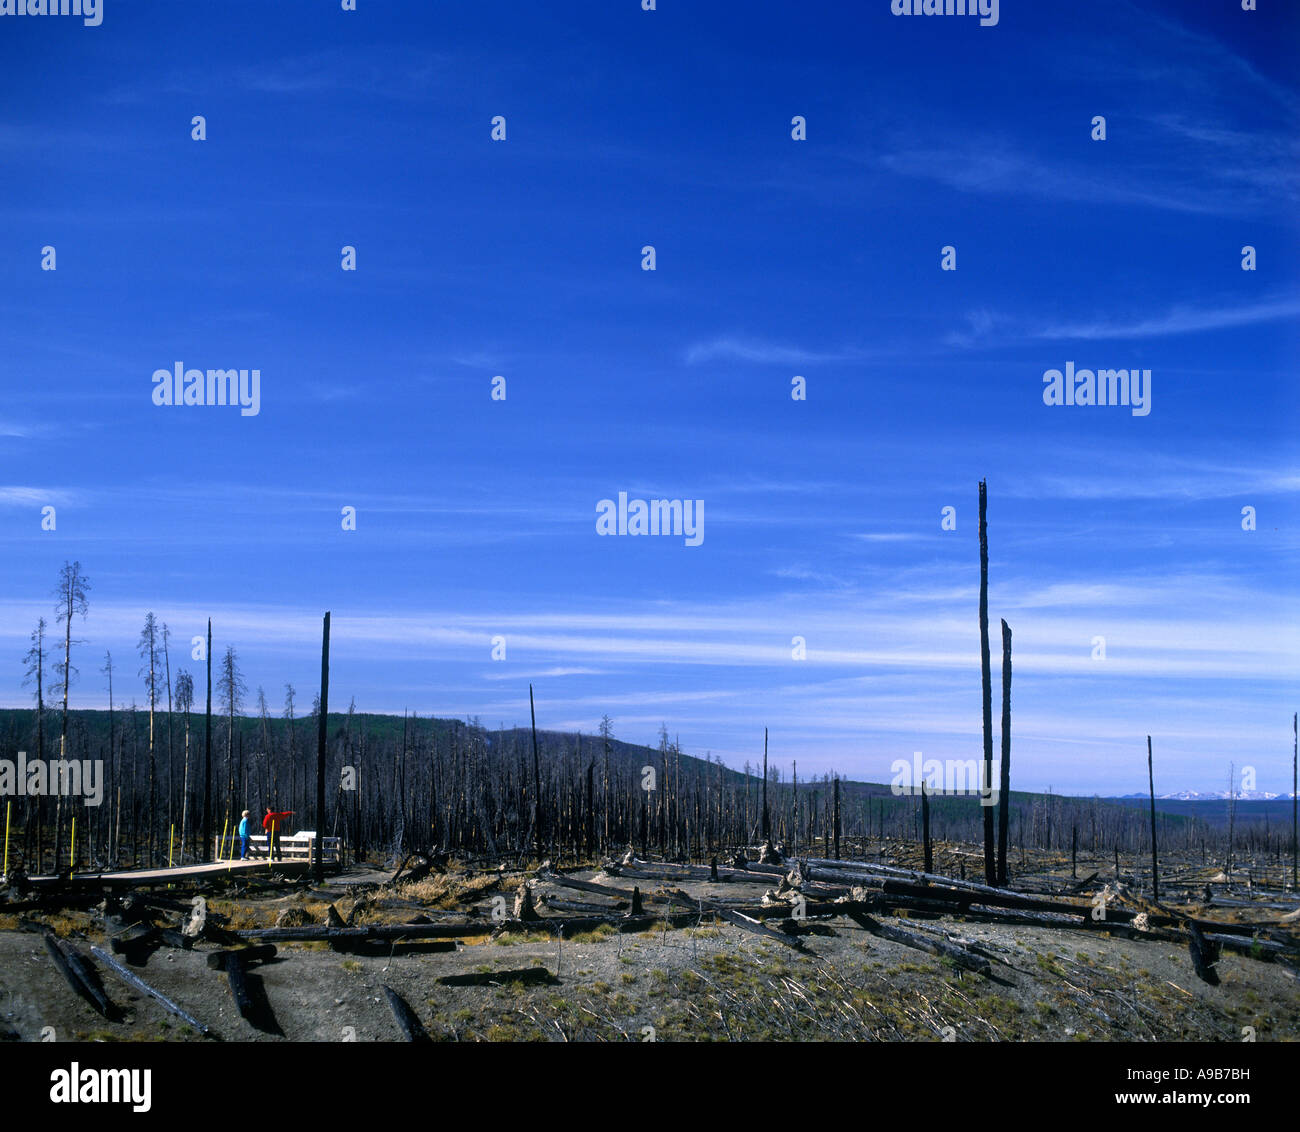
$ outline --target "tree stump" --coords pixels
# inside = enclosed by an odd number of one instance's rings
[[[516,891],[513,912],[515,920],[527,922],[534,922],[540,919],[534,908],[531,885],[529,881],[522,881]]]

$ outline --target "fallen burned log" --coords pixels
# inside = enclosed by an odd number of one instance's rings
[[[406,1041],[419,1044],[432,1044],[432,1040],[416,1014],[400,994],[384,983],[382,986],[395,1019]]]
[[[560,912],[600,914],[610,914],[627,911],[629,907],[628,903],[624,901],[618,901],[611,905],[600,905],[588,902],[563,900],[547,897],[544,901],[539,899],[539,903],[544,907],[553,911]]]
[[[479,972],[455,975],[440,976],[436,980],[438,984],[446,986],[498,986],[516,982],[526,985],[553,985],[560,981],[544,967],[536,966],[527,968],[485,973]]]
[[[228,962],[236,960],[244,964],[252,962],[264,962],[275,957],[277,950],[274,944],[260,944],[241,948],[220,950],[209,953],[205,956],[206,965],[213,970],[225,970]]]
[[[606,896],[630,903],[632,901],[635,889],[631,890],[608,885],[604,885],[591,881],[585,881],[551,872],[538,873],[538,879],[548,884],[584,892]],[[667,903],[666,899],[643,894],[642,899],[652,902]]]
[[[256,1015],[256,1006],[250,992],[243,963],[237,959],[233,959],[222,965],[221,970],[225,973],[230,990],[240,1015],[251,1022]]]
[[[109,1020],[116,1021],[120,1019],[120,1013],[108,999],[97,979],[88,977],[84,960],[72,949],[67,947],[50,932],[46,932],[43,937],[45,946],[60,973],[71,989],[101,1015]]]
[[[991,965],[988,959],[963,947],[936,936],[920,935],[876,920],[860,907],[855,905],[841,905],[843,913],[873,935],[945,958],[964,968],[985,976],[992,976]]]
[[[816,874],[830,874],[829,879],[839,882],[846,880],[856,883],[879,882],[884,880],[909,881],[915,884],[926,882],[946,888],[1002,898],[1018,898],[1031,900],[1035,897],[1006,888],[1001,888],[932,873],[864,862],[837,861],[825,859],[814,859],[806,862],[806,876],[812,877]]]
[[[768,939],[772,939],[800,951],[804,950],[802,942],[797,936],[774,930],[759,921],[708,900],[692,897],[680,890],[675,889],[669,891],[667,895],[672,903],[682,907],[697,908],[702,912],[709,912],[736,926]]]
[[[298,927],[278,927],[235,931],[230,934],[241,941],[284,942],[314,942],[359,941],[370,939],[398,940],[407,939],[449,939],[488,934],[492,926],[479,923],[370,925],[352,927],[335,928],[325,925],[314,925]]]
[[[638,859],[627,864],[610,865],[605,869],[611,875],[629,876],[639,879],[652,879],[664,882],[671,880],[714,880],[710,867],[669,864],[664,865]],[[784,876],[788,870],[778,866],[762,865],[752,861],[745,869],[718,867],[716,880],[721,881],[746,881],[756,883],[770,883],[772,878]]]
[[[500,934],[541,931],[562,939],[569,938],[577,934],[596,930],[605,926],[611,926],[621,933],[644,931],[663,924],[676,928],[696,925],[701,919],[699,912],[679,913],[662,912],[655,914],[632,915],[626,913],[618,914],[568,918],[560,917],[548,917],[531,921],[504,921],[496,926],[493,934]]]
[[[160,941],[160,930],[152,925],[136,923],[111,936],[109,940],[111,951],[118,954],[125,954],[132,961],[142,953],[146,952]]]
[[[110,1001],[99,977],[91,962],[75,948],[63,941],[55,941],[66,957],[68,964],[78,979],[87,989],[102,1015],[111,1020],[120,1021],[123,1015],[122,1010]]]
[[[1221,945],[1206,939],[1194,921],[1188,921],[1189,950],[1194,969],[1198,977],[1211,986],[1220,985],[1220,980],[1214,968],[1220,957]]]
[[[236,950],[228,956],[221,969],[224,973],[233,998],[241,1016],[253,1027],[264,1032],[282,1036],[283,1032],[275,1018],[260,977],[255,974],[250,974],[246,962]]]
[[[1280,960],[1300,961],[1300,948],[1296,944],[1255,937],[1248,940],[1235,935],[1203,931],[1203,938],[1211,944],[1216,945],[1240,955],[1252,957],[1266,962]],[[1202,921],[1198,926],[1203,930],[1207,926]]]
[[[213,1031],[181,1008],[174,1002],[123,966],[100,948],[92,946],[90,950],[93,955],[112,970],[127,983],[151,997],[170,1012],[180,1018],[204,1036],[215,1037]]]
[[[36,899],[15,901],[6,901],[0,898],[0,914],[19,914],[31,912],[53,913],[71,909],[88,909],[99,903],[101,898],[97,892],[85,891],[78,893],[53,893]]]
[[[936,884],[920,885],[898,880],[886,879],[879,884],[881,891],[890,896],[915,896],[933,902],[941,902],[952,905],[957,909],[964,909],[974,904],[1020,910],[1089,918],[1093,910],[1091,905],[1048,900],[989,888],[982,893],[965,889],[957,889]],[[1107,907],[1107,918],[1127,922],[1137,914],[1124,909],[1115,909]]]

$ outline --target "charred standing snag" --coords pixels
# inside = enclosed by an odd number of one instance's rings
[[[327,827],[325,815],[325,778],[327,735],[329,669],[330,612],[326,610],[323,621],[321,672],[321,684],[317,760],[316,827],[318,834],[314,871],[315,883],[320,884],[324,881],[323,856],[320,839]]]
[[[840,848],[841,828],[840,793],[840,781],[837,773],[833,781],[834,839],[834,856],[837,861],[841,856]]]
[[[992,753],[991,668],[988,622],[988,553],[986,512],[987,506],[986,481],[980,480],[979,487],[980,597],[979,602],[979,620],[981,640],[981,661],[984,761],[983,788],[988,792],[992,783]],[[983,808],[983,825],[986,883],[991,886],[996,885],[998,880],[994,850],[994,824],[992,808],[986,805]]]
[[[207,689],[205,724],[204,777],[203,808],[203,829],[204,861],[212,861],[215,847],[212,824],[211,791],[211,733],[212,711],[212,626],[210,617],[207,623],[207,644],[206,659]]]
[[[1010,694],[1012,675],[1011,651],[1012,641],[1012,632],[1006,621],[1001,619],[1003,649],[1002,688],[1001,758],[998,827],[998,885],[1005,886],[1008,882],[1007,854],[1010,796],[1011,706]]]
[[[933,852],[930,831],[930,809],[929,800],[924,779],[921,784],[921,801],[923,828],[923,839],[924,871],[928,873],[933,872]]]
[[[533,688],[530,683],[529,690],[534,779],[532,805],[533,848],[539,858],[542,851],[542,842],[540,798],[541,791],[540,776],[540,766],[537,737]]]
[[[1159,903],[1158,861],[1157,856],[1157,830],[1151,743],[1151,737],[1147,735],[1151,828],[1152,881],[1153,891],[1153,900]]]
[[[762,798],[762,835],[765,842],[770,842],[770,817],[768,803],[768,730],[765,726],[764,733],[764,752]]]

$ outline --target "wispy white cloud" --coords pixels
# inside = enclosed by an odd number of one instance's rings
[[[42,506],[49,505],[60,506],[72,504],[76,496],[64,490],[23,486],[0,486],[0,506]]]
[[[534,679],[555,678],[584,675],[597,675],[601,673],[602,669],[583,667],[567,667],[558,666],[532,671],[512,670],[508,672],[502,671],[492,671],[483,674],[483,679],[491,681],[517,681],[525,679]]]
[[[943,338],[946,344],[959,348],[1002,347],[1036,341],[1068,341],[1137,340],[1199,333],[1283,321],[1300,317],[1300,295],[1274,297],[1254,303],[1209,305],[1178,304],[1144,317],[1118,319],[1102,315],[1070,322],[1050,321],[1030,315],[1016,316],[981,308],[966,315],[967,330],[950,332]]]
[[[1177,306],[1155,316],[1137,320],[1118,321],[1104,318],[1084,322],[1066,323],[1043,326],[1032,332],[1031,337],[1048,340],[1071,339],[1089,340],[1108,339],[1137,339],[1186,334],[1245,326],[1300,317],[1300,297],[1288,297],[1239,306],[1194,307],[1189,305]]]
[[[761,364],[784,365],[865,361],[881,355],[855,347],[846,347],[834,350],[813,350],[798,346],[778,344],[745,337],[719,337],[708,341],[691,344],[685,351],[685,361],[690,364],[719,360],[745,361]]]

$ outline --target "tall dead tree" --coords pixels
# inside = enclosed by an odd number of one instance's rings
[[[536,727],[533,688],[530,682],[529,688],[532,741],[534,788],[531,809],[534,849],[539,859],[541,855],[542,839],[540,797],[541,792],[540,779],[540,765]]]
[[[329,662],[330,611],[325,612],[323,622],[320,704],[318,734],[316,803],[315,811],[316,829],[316,848],[314,870],[316,883],[323,883],[324,878],[322,845],[325,832],[325,782],[327,730]]]
[[[171,680],[169,647],[170,631],[165,621],[161,626],[162,654],[164,663],[167,699],[167,787],[168,793],[167,820],[169,836],[174,819],[173,802],[174,788],[174,745],[172,684]]]
[[[211,794],[211,734],[212,712],[212,627],[210,617],[207,624],[206,664],[207,684],[205,727],[204,782],[203,805],[203,847],[202,860],[213,861],[216,847],[213,840]]]
[[[922,779],[921,788],[921,801],[923,837],[924,871],[928,874],[933,872],[933,854],[930,830],[930,808],[928,795],[924,779]]]
[[[985,795],[991,790],[993,750],[991,700],[991,666],[988,621],[988,583],[987,502],[986,481],[980,480],[979,488],[980,597],[979,602],[979,619],[981,642],[982,704],[983,709],[984,783]],[[986,884],[997,885],[997,873],[994,843],[994,819],[992,807],[985,805],[983,809],[983,820]]]
[[[149,724],[148,756],[149,760],[149,783],[147,853],[146,860],[151,868],[155,862],[156,803],[155,716],[157,696],[158,629],[155,614],[148,612],[138,643],[138,650],[143,662],[139,674],[145,681],[148,694]]]
[[[834,831],[834,856],[836,860],[840,859],[841,817],[840,804],[840,781],[838,775],[834,778],[833,789]]]
[[[768,803],[768,730],[765,726],[764,735],[764,754],[762,800],[762,835],[765,842],[770,839],[770,817]]]
[[[32,646],[25,657],[24,685],[35,683],[37,738],[37,756],[40,764],[44,765],[45,754],[44,741],[44,706],[43,693],[46,658],[44,639],[47,624],[44,618],[40,616],[37,627],[31,634]],[[35,807],[29,794],[26,807],[26,823],[28,839],[32,831],[34,810],[36,836],[35,867],[33,871],[39,873],[41,869],[42,849],[41,804],[43,800],[39,794],[35,799]],[[56,869],[57,873],[57,845],[56,841]],[[110,735],[112,721],[110,713]]]
[[[234,761],[236,718],[240,713],[246,688],[238,667],[236,651],[232,645],[228,645],[222,663],[221,675],[218,686],[227,720],[226,769],[226,807],[227,819],[231,816],[232,803],[236,800],[236,791],[242,789],[242,783],[237,779]]]
[[[181,795],[180,845],[183,858],[189,832],[190,754],[190,712],[193,701],[193,679],[187,671],[182,669],[178,674],[176,690],[176,705],[184,715],[184,756]]]
[[[600,726],[600,733],[602,738],[604,759],[602,781],[603,803],[603,833],[602,850],[607,850],[610,838],[609,764],[610,742],[612,735],[612,721],[606,713],[602,718]]]
[[[1297,803],[1298,799],[1297,784],[1297,772],[1300,767],[1300,713],[1294,713],[1293,718],[1293,827],[1292,835],[1293,889],[1300,888],[1300,842],[1297,838]]]
[[[119,781],[116,758],[113,691],[111,651],[106,650],[104,668],[100,670],[107,676],[109,699],[108,715],[110,768],[112,768],[112,782],[117,790]],[[115,847],[111,838],[111,827],[108,842],[108,858],[110,862],[114,859]]]
[[[1147,735],[1150,806],[1153,901],[1159,902],[1156,813],[1154,789],[1151,737]]]
[[[69,689],[76,672],[70,661],[71,625],[74,614],[80,614],[84,619],[88,611],[87,591],[90,587],[89,580],[82,574],[79,561],[69,564],[65,560],[56,592],[56,620],[63,622],[65,633],[65,647],[63,661],[58,667],[62,697],[62,714],[60,744],[60,760],[66,760]],[[54,852],[56,872],[59,848],[62,841],[63,793],[61,789],[56,796],[55,815]]]
[[[1010,794],[1011,708],[1010,694],[1012,675],[1011,651],[1012,633],[1004,618],[1001,622],[1003,652],[1002,681],[1001,757],[998,826],[997,884],[1005,886],[1008,882],[1007,849],[1009,822]]]

